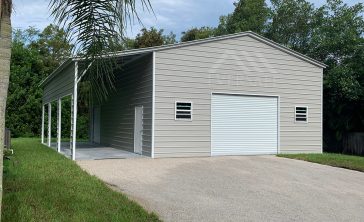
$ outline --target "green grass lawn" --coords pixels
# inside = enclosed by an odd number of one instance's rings
[[[2,217],[2,221],[48,221],[118,221],[159,221],[158,217],[154,214],[148,213],[136,203],[130,200],[123,194],[113,191],[97,178],[89,175],[80,168],[77,164],[47,147],[40,144],[38,139],[14,139],[12,142],[14,153],[10,160],[4,160],[4,187]]]
[[[364,172],[364,157],[347,155],[339,154],[328,153],[324,153],[322,154],[281,154],[277,156],[282,157],[301,160],[302,160],[331,166],[344,168],[359,171]]]

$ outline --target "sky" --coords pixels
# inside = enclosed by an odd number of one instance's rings
[[[214,27],[218,25],[220,15],[225,15],[232,12],[234,9],[233,2],[236,0],[150,0],[154,10],[154,14],[147,12],[141,12],[140,15],[142,22],[145,27],[155,27],[159,29],[164,29],[166,34],[172,31],[176,34],[179,39],[181,32],[193,27],[210,26]],[[12,24],[14,28],[24,29],[31,26],[42,29],[53,22],[48,9],[49,0],[13,0],[14,6],[14,11],[12,19]],[[139,23],[135,22],[136,23],[128,28],[128,34],[131,38],[136,35],[142,27]],[[317,6],[321,6],[326,0],[308,0]],[[362,0],[343,0],[350,5],[364,1]]]

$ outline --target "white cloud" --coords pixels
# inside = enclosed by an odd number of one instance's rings
[[[33,1],[25,0],[13,0],[14,8],[14,12],[12,16],[12,24],[14,28],[21,28],[23,29],[32,26],[42,29],[43,28],[52,22],[52,18],[50,18],[50,14],[48,8],[49,1],[45,0],[31,0]]]
[[[219,16],[229,13],[233,10],[232,0],[150,0],[155,14],[148,12],[139,10],[142,22],[145,27],[149,27],[153,26],[157,28],[162,28],[167,32],[165,33],[172,31],[178,35],[183,31],[191,27],[208,26],[213,26],[217,25]],[[14,28],[26,28],[30,26],[34,26],[41,29],[52,22],[53,20],[50,16],[48,7],[49,1],[45,0],[14,0],[15,11],[12,18]],[[139,32],[141,25],[136,22],[134,22],[132,29],[128,31],[130,36],[134,36]]]
[[[154,14],[139,10],[141,19],[145,27],[150,27],[152,26],[164,29],[166,33],[172,31],[179,36],[183,30],[184,31],[192,27],[211,26],[217,26],[220,15],[225,15],[232,12],[234,8],[233,3],[236,0],[150,0],[154,11]],[[34,26],[41,29],[52,22],[48,8],[49,0],[13,0],[15,11],[12,18],[14,28],[26,28],[30,26]],[[136,22],[133,25],[132,30],[128,30],[128,36],[134,36],[139,32],[141,25]],[[322,4],[324,0],[309,0],[318,6]],[[363,0],[347,0],[346,2],[350,5],[361,1]],[[140,5],[137,7],[140,9]]]
[[[144,26],[148,27],[152,26],[164,29],[167,33],[172,31],[179,36],[181,32],[193,27],[208,26],[217,26],[220,15],[225,15],[233,11],[233,4],[234,0],[170,0],[153,0],[152,4],[155,15],[145,12],[140,14],[140,16]],[[132,36],[135,32],[135,29],[141,28],[138,24],[137,26],[133,27],[133,31]]]

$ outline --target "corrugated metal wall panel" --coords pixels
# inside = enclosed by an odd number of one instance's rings
[[[44,86],[43,97],[43,103],[46,103],[57,100],[57,99],[73,93],[74,81],[74,63],[72,63],[61,72],[63,73],[58,73],[51,81]]]
[[[111,91],[106,101],[101,106],[101,143],[112,147],[129,151],[134,153],[134,126],[135,106],[143,106],[143,124],[142,149],[143,155],[151,156],[151,144],[152,126],[151,127],[152,118],[152,55],[148,55],[138,59],[122,68],[122,71],[116,74],[115,91]]]
[[[212,95],[211,114],[211,153],[213,156],[220,155],[240,155],[263,154],[276,154],[278,150],[278,97],[272,97],[249,96],[227,95],[217,95]]]
[[[156,53],[155,98],[155,157],[196,156],[194,150],[198,151],[198,155],[210,156],[211,150],[211,140],[211,93],[230,93],[250,95],[275,95],[280,96],[280,152],[321,152],[322,146],[321,114],[322,114],[321,100],[323,69],[254,39],[248,36],[229,39],[160,51]],[[193,120],[181,122],[174,120],[174,107],[175,101],[193,101]],[[309,122],[305,124],[296,124],[294,120],[294,109],[295,105],[304,105],[309,107]],[[181,137],[192,139],[189,143],[181,141]],[[196,142],[196,137],[200,137],[200,142]],[[312,138],[310,142],[306,137]]]

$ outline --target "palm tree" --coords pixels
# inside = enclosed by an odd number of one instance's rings
[[[5,111],[9,79],[10,71],[11,42],[11,19],[10,19],[12,8],[12,0],[1,0],[0,5],[0,213],[1,211],[2,187],[3,165],[4,132],[5,126]]]
[[[66,30],[68,40],[74,44],[73,55],[77,57],[82,57],[82,63],[80,68],[87,69],[87,73],[84,77],[91,85],[90,89],[94,91],[93,93],[101,99],[105,98],[109,89],[113,87],[113,71],[117,64],[112,55],[117,51],[121,49],[122,42],[125,41],[125,34],[127,26],[135,20],[140,21],[137,11],[137,9],[152,11],[150,0],[50,0],[50,10],[58,25]]]

